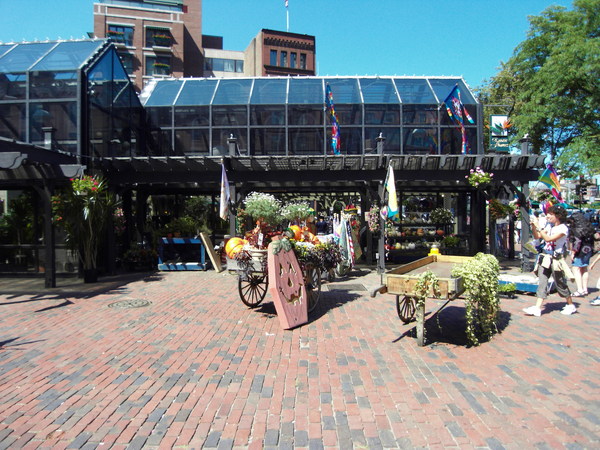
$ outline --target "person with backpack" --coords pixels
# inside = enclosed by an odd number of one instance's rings
[[[588,295],[588,276],[589,278],[588,267],[592,256],[594,252],[594,229],[590,221],[580,212],[575,212],[567,221],[569,228],[569,241],[572,260],[572,265],[577,291],[571,295],[575,297],[582,297]]]

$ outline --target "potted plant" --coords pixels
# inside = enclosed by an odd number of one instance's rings
[[[314,210],[306,202],[292,202],[283,206],[280,211],[282,218],[287,220],[293,222],[299,223],[307,220],[314,214]]]
[[[470,169],[470,173],[465,176],[470,186],[480,189],[486,189],[492,182],[494,174],[483,171],[478,165],[475,169]]]
[[[516,297],[516,284],[512,283],[503,283],[498,285],[498,295],[501,297],[507,298],[511,298],[511,299]]]
[[[244,208],[245,214],[255,220],[256,226],[246,237],[252,246],[258,248],[266,248],[270,240],[270,237],[274,234],[273,227],[281,222],[281,202],[272,195],[266,193],[252,192],[244,199]]]
[[[460,238],[454,235],[448,235],[443,238],[441,242],[444,254],[456,254],[458,250],[461,240]]]
[[[66,243],[71,250],[78,252],[80,262],[82,263],[85,282],[97,282],[97,257],[98,251],[104,240],[106,228],[110,221],[117,203],[114,195],[109,192],[107,182],[100,176],[85,175],[80,178],[71,178],[69,187],[53,197],[53,214],[56,225],[66,231]]]
[[[153,36],[154,44],[157,46],[165,47],[169,47],[171,44],[172,37],[170,35],[166,34],[154,34]]]
[[[123,263],[126,268],[131,271],[140,270],[151,270],[157,267],[157,255],[154,250],[145,248],[137,243],[135,243],[123,254]]]
[[[436,208],[431,211],[429,215],[429,219],[431,223],[440,225],[451,224],[453,220],[453,215],[451,211],[445,208]]]

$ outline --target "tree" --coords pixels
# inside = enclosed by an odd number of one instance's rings
[[[597,153],[600,142],[600,35],[600,0],[575,0],[571,11],[559,6],[548,7],[540,16],[530,16],[530,28],[525,41],[518,45],[509,61],[502,64],[498,73],[481,92],[480,97],[485,102],[508,105],[508,112],[513,125],[511,132],[514,139],[520,139],[527,133],[532,140],[534,152],[548,155],[564,172],[581,173],[597,173],[600,169],[600,158]]]

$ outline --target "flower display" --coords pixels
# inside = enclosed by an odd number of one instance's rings
[[[374,204],[367,213],[366,211],[366,217],[369,229],[372,233],[376,233],[380,231],[380,208]]]
[[[451,211],[445,208],[436,208],[431,211],[429,215],[429,219],[431,223],[438,224],[448,224],[452,223],[453,219],[453,215]]]
[[[281,202],[272,195],[271,194],[256,192],[252,192],[244,199],[245,213],[256,220],[266,224],[278,224],[281,220]]]
[[[478,165],[475,169],[471,169],[469,174],[464,177],[468,180],[469,185],[476,188],[484,187],[492,182],[494,174],[483,171]]]
[[[293,222],[300,222],[306,220],[314,214],[314,210],[310,207],[308,203],[302,202],[292,202],[283,206],[280,211],[282,217],[287,220]]]

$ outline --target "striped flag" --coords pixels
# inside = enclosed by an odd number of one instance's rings
[[[336,114],[333,99],[333,94],[331,88],[327,83],[326,88],[325,103],[328,111],[332,127],[332,150],[335,155],[340,155],[340,130],[339,125]]]
[[[222,220],[227,220],[228,216],[229,205],[230,199],[230,188],[225,168],[223,162],[222,165],[221,189],[220,198],[220,212],[219,214]]]
[[[444,101],[448,115],[452,120],[461,129],[462,139],[462,154],[467,154],[468,152],[469,146],[466,134],[465,123],[465,118],[469,123],[474,124],[473,120],[462,102],[459,88],[457,83]]]

